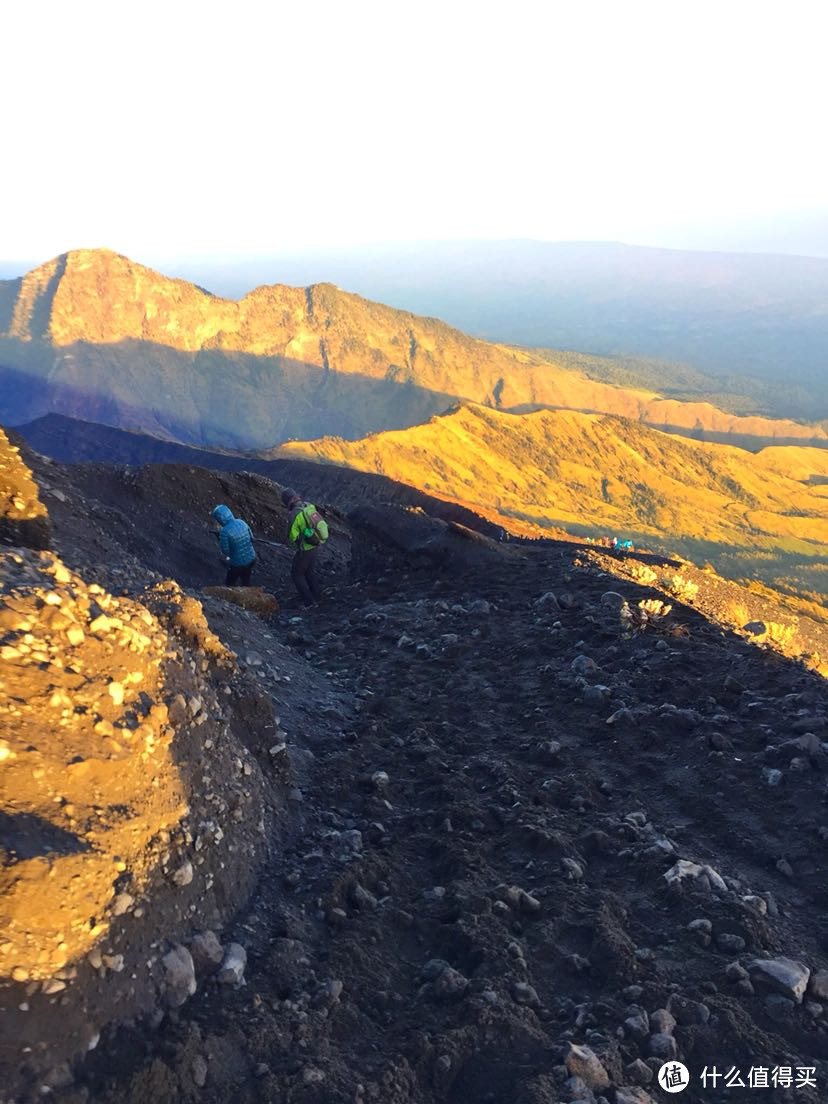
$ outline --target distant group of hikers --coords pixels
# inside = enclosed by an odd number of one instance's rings
[[[284,541],[294,552],[291,571],[292,580],[304,605],[309,608],[319,602],[323,592],[316,575],[316,551],[330,536],[327,523],[314,504],[305,502],[295,490],[286,487],[281,494],[282,503],[290,512]],[[222,559],[227,567],[225,586],[251,586],[251,575],[257,559],[252,531],[247,523],[234,515],[228,506],[221,504],[212,509],[212,517],[219,527],[217,531]]]
[[[628,539],[620,538],[616,536],[612,537],[606,536],[595,538],[588,536],[586,539],[588,544],[596,544],[602,547],[610,548],[613,551],[621,551],[630,552],[634,551],[634,546],[632,540]]]

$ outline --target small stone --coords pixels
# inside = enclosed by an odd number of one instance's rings
[[[744,939],[736,934],[728,933],[721,933],[716,936],[716,942],[719,948],[726,953],[731,954],[737,954],[741,952],[745,949],[746,943]]]
[[[575,1104],[597,1104],[595,1095],[582,1078],[575,1076],[571,1076],[564,1081],[563,1087],[564,1099]]]
[[[522,888],[515,886],[509,887],[502,887],[500,891],[502,899],[506,901],[515,910],[527,913],[538,913],[541,909],[541,902]]]
[[[571,1076],[580,1077],[590,1090],[607,1088],[610,1083],[608,1073],[595,1053],[590,1047],[570,1043],[563,1062]]]
[[[197,973],[207,974],[215,971],[221,963],[224,957],[224,950],[217,936],[213,931],[208,930],[196,934],[190,944],[190,949]]]
[[[672,1034],[676,1026],[676,1020],[668,1009],[661,1008],[653,1012],[649,1017],[651,1029],[654,1034]]]
[[[556,596],[553,592],[549,591],[536,600],[534,604],[536,607],[542,609],[547,608],[555,611],[559,611],[561,607]]]
[[[108,692],[113,702],[116,706],[120,706],[124,700],[124,687],[120,682],[114,681],[108,685]]]
[[[433,901],[439,901],[444,899],[446,895],[446,889],[442,886],[435,886],[430,889],[423,891],[423,896],[426,900]]]
[[[584,877],[584,870],[581,864],[572,858],[566,857],[561,860],[561,866],[568,880],[573,881],[581,881]]]
[[[385,771],[377,770],[371,775],[371,782],[375,789],[379,790],[383,790],[387,789],[390,783],[389,775]]]
[[[208,1069],[207,1063],[203,1056],[197,1055],[192,1059],[191,1069],[193,1080],[197,1087],[201,1088],[206,1084]]]
[[[512,986],[512,994],[516,1003],[526,1005],[532,1007],[538,1007],[541,1003],[537,992],[533,986],[526,982],[515,982]]]
[[[450,968],[450,964],[446,961],[442,959],[435,958],[427,961],[422,970],[420,975],[422,979],[428,982],[436,980],[444,971]]]
[[[712,922],[706,919],[701,918],[691,921],[688,925],[688,930],[702,947],[708,947],[712,939]]]
[[[631,710],[625,707],[622,707],[612,713],[606,720],[606,725],[626,724],[630,723],[634,720],[634,716]]]
[[[763,897],[755,895],[747,895],[742,897],[742,901],[760,915],[766,915],[768,911],[768,906],[766,901]]]
[[[217,975],[217,980],[223,984],[238,986],[242,984],[247,960],[246,950],[239,943],[229,943],[226,949],[225,954]]]
[[[182,887],[189,885],[193,880],[194,873],[192,863],[186,860],[181,866],[177,868],[173,874],[171,879],[177,886]]]
[[[626,1035],[639,1041],[646,1039],[650,1033],[650,1027],[649,1018],[645,1010],[635,1006],[629,1013],[623,1024]]]
[[[612,692],[610,687],[602,684],[588,686],[583,690],[582,699],[585,704],[600,706],[608,701]]]
[[[322,984],[315,994],[313,1003],[317,1007],[325,1007],[330,1008],[338,1002],[344,989],[344,985],[342,981],[338,979],[332,979]]]
[[[350,902],[356,907],[362,909],[376,909],[378,906],[378,899],[357,882],[350,891],[349,896]]]
[[[663,876],[669,885],[680,885],[685,882],[691,883],[694,889],[707,893],[713,892],[726,893],[728,888],[721,876],[711,866],[697,864],[688,860],[680,859]]]
[[[111,908],[113,916],[119,916],[125,914],[134,905],[134,898],[129,894],[124,892],[116,895],[112,902]]]
[[[167,1003],[172,1007],[177,1007],[183,1004],[197,989],[193,959],[189,951],[181,945],[176,945],[161,959],[165,972],[166,994]]]
[[[808,990],[810,994],[820,1001],[828,1001],[828,970],[821,969],[814,972],[811,976]]]
[[[781,770],[774,768],[764,767],[762,771],[762,778],[766,785],[770,787],[776,787],[780,785],[783,779],[783,774]]]
[[[675,1038],[671,1034],[663,1033],[657,1033],[650,1037],[648,1049],[651,1055],[663,1061],[674,1059],[677,1057],[677,1046]]]
[[[435,1000],[446,1002],[450,1002],[460,999],[465,994],[469,984],[468,978],[452,967],[447,966],[431,984],[431,992]]]
[[[749,978],[749,973],[738,961],[728,964],[725,970],[725,976],[728,981],[733,982],[741,981]]]
[[[625,1068],[625,1072],[631,1081],[639,1085],[646,1085],[652,1082],[654,1075],[653,1071],[642,1059],[638,1058],[628,1064]]]
[[[578,655],[572,662],[570,666],[573,673],[583,676],[595,673],[599,670],[599,665],[592,659],[585,655]]]
[[[708,1006],[675,993],[672,993],[668,1001],[668,1007],[678,1024],[685,1026],[691,1026],[702,1025],[708,1022],[710,1018],[710,1010]]]

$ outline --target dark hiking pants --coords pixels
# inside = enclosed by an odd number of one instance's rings
[[[250,581],[252,569],[255,563],[255,560],[248,564],[243,566],[229,566],[227,572],[225,586],[232,587],[237,585],[246,586],[250,586]]]
[[[310,606],[320,600],[322,592],[316,576],[316,548],[297,552],[293,560],[291,575],[295,586],[305,606]]]

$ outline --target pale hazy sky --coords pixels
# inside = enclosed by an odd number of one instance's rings
[[[21,0],[2,5],[0,45],[4,96],[0,182],[0,259],[45,259],[70,248],[107,246],[141,260],[230,253],[236,255],[388,239],[496,238],[593,239],[698,247],[767,248],[760,235],[777,232],[779,250],[826,253],[828,238],[807,250],[808,228],[828,212],[828,145],[825,140],[827,5],[820,0],[563,0],[473,0],[263,2],[198,0]],[[781,228],[799,222],[807,229],[795,245]]]

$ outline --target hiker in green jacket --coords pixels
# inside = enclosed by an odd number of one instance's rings
[[[295,551],[291,572],[292,580],[305,607],[312,606],[321,600],[322,592],[316,576],[316,561],[318,548],[328,539],[328,526],[314,504],[305,502],[295,490],[287,488],[282,491],[282,504],[290,510],[288,527],[287,542]]]

